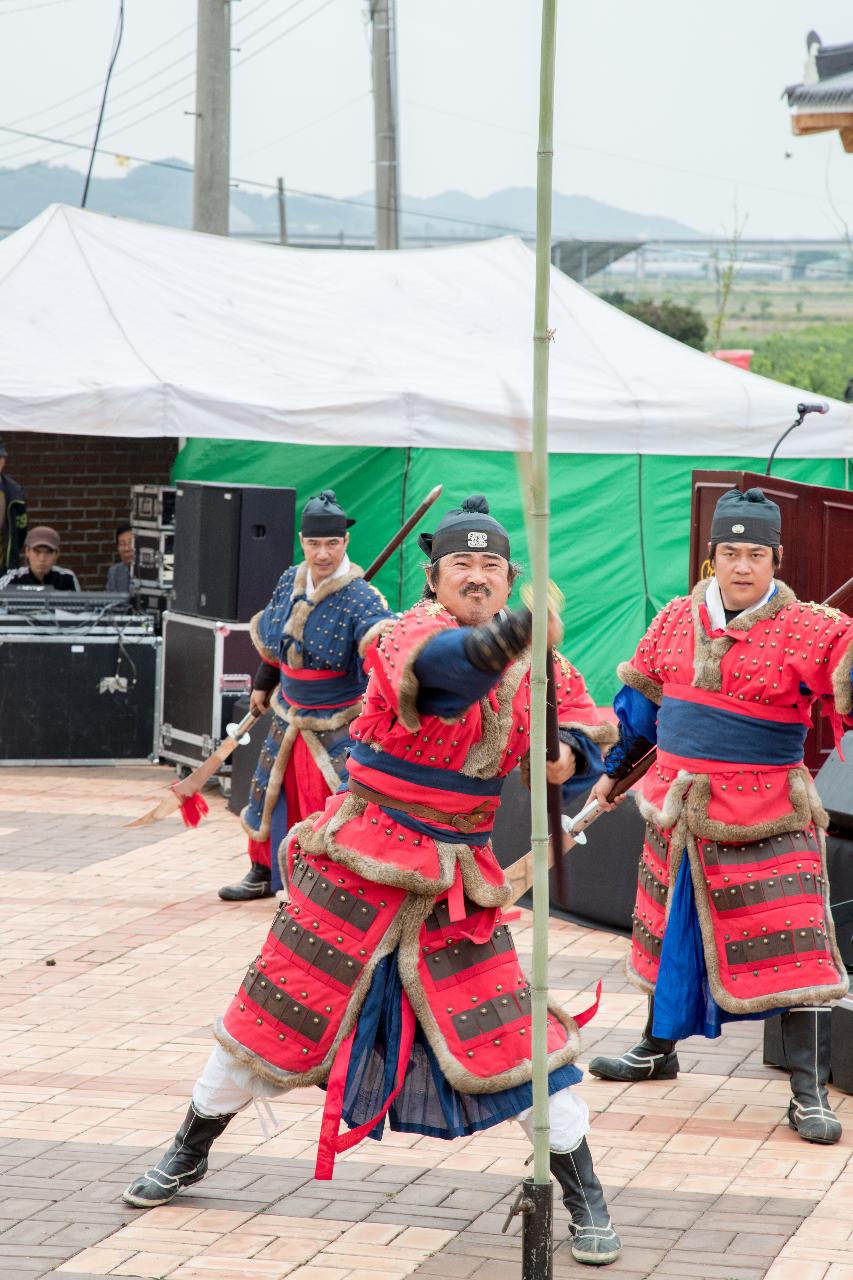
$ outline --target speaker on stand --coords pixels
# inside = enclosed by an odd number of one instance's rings
[[[249,694],[258,660],[249,635],[250,619],[266,606],[283,571],[292,564],[295,538],[295,489],[179,482],[175,494],[174,579],[172,608],[164,616],[164,640],[160,756],[189,769],[208,757],[225,736],[227,723],[235,717],[235,702]],[[230,785],[231,763],[219,770],[224,790]]]
[[[174,561],[174,609],[180,613],[226,621],[247,622],[266,605],[282,572],[293,562],[296,494],[294,489],[180,482],[176,487]]]

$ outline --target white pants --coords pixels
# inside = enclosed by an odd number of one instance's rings
[[[218,1043],[212,1051],[201,1076],[194,1086],[192,1100],[197,1111],[208,1117],[233,1114],[245,1108],[255,1099],[270,1099],[283,1092],[277,1085],[260,1078],[239,1062]],[[589,1131],[589,1116],[587,1104],[567,1087],[549,1096],[550,1149],[555,1152],[567,1152],[575,1149]],[[532,1107],[516,1117],[532,1143]]]

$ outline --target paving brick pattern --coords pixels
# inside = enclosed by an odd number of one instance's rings
[[[185,1112],[188,1093],[211,1045],[208,1028],[258,948],[273,909],[269,901],[241,905],[220,903],[215,889],[242,873],[242,839],[237,822],[214,793],[209,818],[191,833],[175,819],[134,833],[123,824],[145,810],[169,778],[154,767],[116,770],[5,770],[0,772],[0,1261],[2,1280],[50,1275],[164,1277],[177,1280],[369,1280],[414,1276],[429,1280],[506,1280],[520,1276],[519,1219],[501,1233],[529,1152],[527,1139],[512,1122],[452,1144],[410,1135],[389,1135],[381,1147],[368,1141],[339,1161],[333,1183],[315,1183],[311,1171],[324,1094],[317,1089],[294,1092],[274,1104],[277,1132],[266,1137],[253,1110],[240,1114],[213,1149],[209,1177],[168,1206],[143,1213],[122,1206],[119,1192],[167,1144]],[[580,1087],[592,1111],[591,1145],[625,1249],[608,1274],[626,1280],[654,1277],[737,1280],[853,1280],[853,1097],[833,1096],[850,1129],[839,1146],[826,1149],[801,1143],[785,1124],[787,1078],[761,1064],[760,1026],[733,1024],[717,1042],[689,1041],[679,1050],[683,1071],[676,1081],[625,1086],[588,1079]],[[644,1019],[644,1000],[624,979],[625,940],[554,920],[550,934],[552,994],[573,1010],[584,1008],[599,977],[605,988],[600,1013],[584,1031],[584,1061],[601,1048],[617,1053],[634,1042]],[[567,1215],[558,1205],[555,1277],[582,1275],[565,1242]],[[530,916],[512,926],[523,963],[530,961]]]

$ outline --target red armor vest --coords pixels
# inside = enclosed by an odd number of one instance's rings
[[[647,823],[635,913],[630,971],[641,986],[652,990],[657,976],[669,897],[684,849],[689,855],[712,995],[724,1009],[738,1014],[833,999],[847,992],[847,978],[836,945],[830,912],[823,834],[827,821],[801,753],[815,698],[827,699],[835,716],[850,715],[853,622],[835,610],[798,601],[783,583],[767,604],[713,632],[704,602],[707,583],[701,582],[690,597],[673,600],[654,620],[630,662],[619,666],[620,679],[658,704],[658,759],[641,784],[639,804]]]

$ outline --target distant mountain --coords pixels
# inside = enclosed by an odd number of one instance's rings
[[[453,190],[427,198],[403,197],[403,236],[489,237],[504,232],[533,236],[535,224],[535,191],[531,188],[509,188],[480,198]],[[115,178],[93,178],[87,206],[94,210],[172,226],[191,226],[192,172],[182,161],[172,160],[173,168],[142,164]],[[554,238],[615,239],[697,237],[701,233],[672,219],[622,210],[584,196],[554,195],[553,228]],[[18,169],[0,169],[0,227],[11,228],[24,224],[53,202],[80,204],[84,175],[69,167],[34,164]],[[287,194],[288,232],[295,235],[373,237],[374,220],[372,191],[342,201]],[[277,196],[236,186],[231,195],[232,231],[278,235]]]

